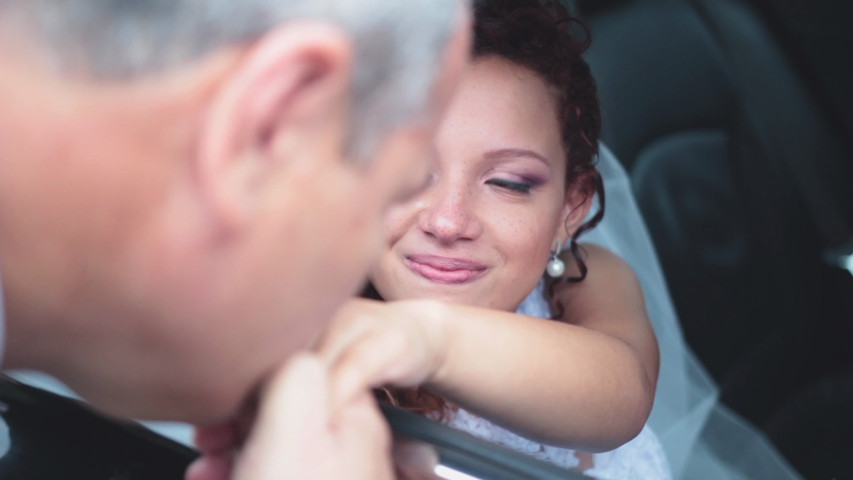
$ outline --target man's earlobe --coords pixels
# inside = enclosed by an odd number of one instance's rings
[[[244,221],[265,182],[294,159],[305,158],[309,139],[318,136],[317,129],[333,129],[347,121],[348,99],[352,66],[352,48],[350,40],[341,30],[323,22],[292,22],[269,32],[249,47],[224,75],[209,99],[197,141],[196,173],[206,198],[216,217],[233,227]]]

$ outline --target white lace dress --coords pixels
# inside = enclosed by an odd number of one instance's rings
[[[599,480],[672,480],[670,469],[662,447],[653,431],[647,425],[637,437],[613,451],[593,454],[593,467],[584,471],[584,474]],[[567,469],[577,467],[580,462],[574,450],[549,446],[526,439],[459,408],[447,423],[452,427],[482,439],[490,441]]]

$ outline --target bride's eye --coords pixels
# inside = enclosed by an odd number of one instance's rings
[[[493,185],[498,187],[516,192],[525,194],[529,194],[532,187],[529,183],[513,181],[502,178],[493,178],[486,181],[486,185],[487,184]]]

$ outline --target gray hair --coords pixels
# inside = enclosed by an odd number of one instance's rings
[[[0,13],[22,13],[26,24],[38,33],[61,68],[65,70],[82,70],[96,78],[114,80],[132,79],[181,65],[227,45],[250,42],[284,22],[299,19],[316,19],[336,24],[352,37],[355,49],[350,154],[357,158],[368,158],[388,131],[423,114],[446,46],[458,22],[461,0],[0,0]]]

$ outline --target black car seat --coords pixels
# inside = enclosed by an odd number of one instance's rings
[[[853,469],[834,452],[853,452],[853,409],[840,407],[853,404],[853,350],[847,345],[853,337],[853,277],[834,263],[853,246],[853,155],[832,115],[822,109],[761,17],[742,0],[592,0],[573,3],[592,30],[593,44],[587,57],[597,79],[604,110],[604,139],[629,171],[638,200],[653,237],[688,342],[720,385],[723,401],[765,431],[786,457],[808,478],[846,477]]]

